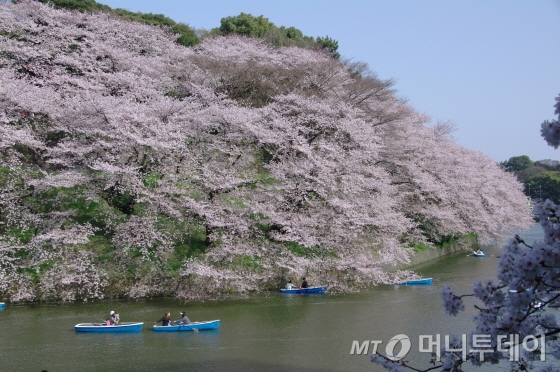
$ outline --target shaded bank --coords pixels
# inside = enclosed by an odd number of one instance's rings
[[[238,294],[243,296],[250,293],[278,292],[290,280],[295,283],[300,283],[302,277],[306,276],[312,285],[328,285],[328,293],[356,293],[369,287],[380,284],[398,281],[396,276],[401,272],[407,273],[401,279],[410,275],[410,271],[414,271],[416,266],[426,262],[431,261],[462,251],[469,252],[479,248],[479,243],[477,237],[473,235],[468,235],[442,247],[433,246],[412,254],[409,263],[395,266],[386,265],[372,268],[387,273],[385,281],[374,281],[368,280],[366,275],[355,267],[341,267],[331,260],[316,260],[314,265],[310,265],[302,273],[295,273],[287,268],[279,266],[269,268],[266,274],[248,271],[245,273],[247,281],[259,284],[249,289],[240,287],[236,281],[226,277],[222,277],[219,283],[217,278],[207,275],[203,272],[186,276],[174,275],[175,273],[156,270],[137,276],[133,280],[123,277],[113,277],[108,280],[108,284],[104,289],[102,294],[97,300],[125,299],[130,298],[175,298],[181,300],[192,300],[196,299],[217,300],[229,298],[233,295]],[[39,302],[49,302],[61,300],[45,296],[39,298]],[[62,300],[72,302],[70,299]]]
[[[463,251],[474,251],[480,248],[477,236],[473,235],[468,235],[458,239],[454,242],[441,247],[430,247],[430,248],[413,254],[410,258],[410,263],[400,266],[399,269],[410,269],[417,265],[448,255]]]
[[[356,293],[363,289],[380,284],[394,282],[394,274],[403,271],[414,270],[415,266],[463,251],[471,252],[480,248],[478,238],[474,233],[462,237],[451,243],[440,246],[432,246],[418,252],[411,254],[409,263],[395,266],[385,265],[373,269],[383,271],[388,273],[384,282],[374,282],[366,280],[362,273],[354,267],[339,268],[334,262],[327,260],[323,261],[317,260],[315,265],[308,266],[306,271],[298,275],[283,267],[276,267],[258,280],[259,286],[253,290],[245,291],[235,285],[238,283],[229,283],[225,277],[218,288],[215,283],[208,283],[216,279],[198,275],[192,275],[188,277],[167,278],[166,284],[159,284],[153,288],[175,288],[174,292],[167,295],[183,299],[219,299],[235,293],[266,292],[276,292],[285,287],[288,280],[298,284],[303,276],[307,277],[312,285],[328,285],[330,293]],[[246,272],[248,279],[255,279],[260,274]],[[164,297],[154,293],[150,296],[149,292],[144,297]],[[148,289],[150,285],[144,285],[142,289]],[[117,295],[113,297],[123,297]]]

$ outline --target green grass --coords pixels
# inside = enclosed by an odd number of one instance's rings
[[[461,239],[468,238],[476,238],[477,235],[473,233],[463,235],[455,236],[446,236],[441,243],[432,245],[437,249],[443,249],[443,248],[456,243]],[[422,243],[417,243],[412,247],[414,252],[416,253],[428,250],[433,247],[426,245]]]
[[[232,262],[232,266],[236,266],[238,267],[245,268],[253,270],[260,270],[264,269],[259,260],[253,256],[247,255],[240,255],[242,256],[237,256],[234,258]]]
[[[305,247],[295,242],[285,242],[284,245],[292,253],[297,256],[308,258],[328,257],[331,258],[338,258],[337,254],[333,250],[329,249],[322,249],[316,246],[310,247]]]
[[[413,251],[416,253],[424,251],[431,249],[431,247],[422,243],[418,243],[413,247]]]

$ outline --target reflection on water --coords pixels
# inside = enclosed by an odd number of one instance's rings
[[[470,317],[475,313],[472,302],[467,301],[467,309],[464,315],[453,317],[443,314],[439,293],[444,283],[449,283],[460,293],[471,293],[474,281],[494,277],[499,246],[484,247],[487,258],[466,257],[467,251],[417,267],[420,275],[434,278],[432,286],[379,286],[357,294],[339,295],[285,295],[275,293],[216,301],[182,303],[168,299],[150,299],[134,301],[103,301],[90,303],[23,306],[9,306],[0,313],[0,371],[99,371],[298,371],[302,372],[335,371],[382,371],[370,362],[368,355],[350,355],[352,341],[381,340],[385,343],[396,334],[407,334],[416,348],[419,335],[467,333],[472,329]],[[99,322],[107,317],[111,309],[119,311],[122,321],[144,321],[144,329],[138,333],[95,334],[74,332],[73,325],[83,322]],[[185,311],[192,321],[222,319],[219,330],[195,332],[153,332],[151,327],[166,311],[171,311],[173,319],[179,319],[179,311]],[[529,242],[539,238],[539,229],[534,228],[522,236]],[[413,349],[409,359],[429,359],[428,354],[421,355]]]

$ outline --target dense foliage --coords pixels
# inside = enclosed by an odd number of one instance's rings
[[[264,36],[270,29],[275,28],[275,25],[263,16],[255,17],[249,14],[242,13],[239,15],[226,17],[221,19],[221,23],[219,30],[223,35],[236,34],[249,37],[260,38]]]
[[[328,36],[315,39],[309,36],[305,36],[300,30],[294,27],[278,27],[267,19],[262,16],[255,17],[250,14],[242,13],[239,15],[222,18],[220,27],[214,31],[224,36],[231,35],[239,35],[256,38],[261,38],[272,45],[279,46],[295,46],[312,49],[324,49],[335,59],[341,58],[338,52],[338,42]]]
[[[109,11],[112,9],[108,6],[103,4],[98,3],[94,0],[37,0],[45,4],[50,4],[54,6],[71,10],[77,10],[82,12],[101,11]],[[16,0],[12,2],[17,2],[20,0]]]
[[[36,0],[59,8],[71,10],[77,10],[81,12],[87,12],[102,11],[109,12],[123,18],[143,23],[162,27],[171,33],[177,35],[176,42],[185,46],[194,46],[200,42],[199,38],[195,30],[188,25],[183,23],[178,23],[162,14],[158,14],[134,12],[119,8],[113,9],[106,5],[98,3],[94,0]]]
[[[162,14],[134,12],[119,8],[113,9],[106,5],[98,3],[94,0],[36,0],[43,3],[55,6],[55,7],[83,12],[91,12],[102,11],[109,12],[123,18],[164,28],[169,32],[177,35],[176,43],[186,46],[193,46],[199,43],[202,36],[229,35],[240,35],[255,38],[260,38],[275,46],[296,46],[311,49],[323,49],[328,51],[333,58],[340,58],[338,51],[338,42],[328,36],[315,38],[310,36],[306,36],[298,29],[294,27],[277,26],[262,15],[257,17],[250,14],[242,13],[237,16],[222,17],[219,27],[209,31],[203,30],[195,30],[185,23],[178,23]]]
[[[500,163],[506,170],[514,172],[523,170],[534,166],[534,164],[532,160],[526,155],[512,157],[506,161]]]
[[[555,203],[560,201],[560,172],[556,171],[543,171],[529,178],[526,182],[525,192],[539,199],[549,199]]]
[[[452,237],[475,232],[483,242],[509,228],[524,227],[530,222],[520,184],[485,155],[460,147],[449,138],[447,126],[426,127],[427,118],[394,97],[390,81],[379,80],[362,65],[351,65],[332,58],[328,52],[293,47],[277,48],[255,39],[235,36],[207,38],[191,49],[173,42],[175,37],[158,27],[122,19],[103,12],[85,13],[56,9],[32,0],[0,5],[0,296],[10,301],[164,295],[194,297],[226,292],[278,288],[289,277],[303,276],[341,290],[397,279],[401,272],[388,274],[383,267],[406,262],[415,245],[437,243]]]
[[[556,203],[560,203],[560,162],[551,160],[532,161],[527,155],[511,157],[508,161],[501,162],[500,164],[506,171],[514,173],[520,182],[524,184],[524,193],[534,201],[542,201],[548,199]]]

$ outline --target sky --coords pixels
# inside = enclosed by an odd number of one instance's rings
[[[136,12],[163,14],[177,22],[185,23],[196,29],[211,29],[219,26],[221,18],[247,13],[257,16],[262,15],[277,26],[296,27],[306,36],[321,37],[328,36],[338,41],[339,51],[343,58],[365,63],[382,79],[394,79],[398,97],[407,99],[409,105],[432,118],[432,122],[451,121],[458,127],[453,135],[457,143],[469,149],[480,151],[499,163],[515,156],[527,155],[534,161],[546,159],[560,160],[560,151],[548,146],[539,134],[542,121],[555,119],[554,110],[555,98],[560,95],[560,0],[280,0],[97,0],[113,8],[121,8]]]

